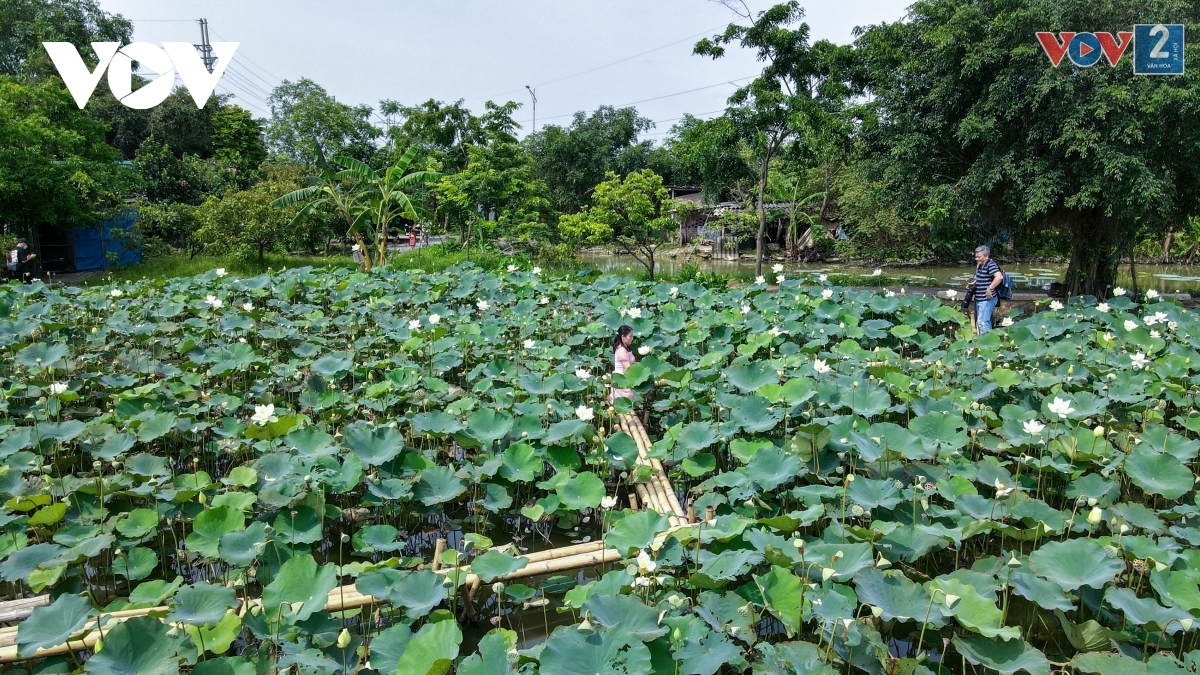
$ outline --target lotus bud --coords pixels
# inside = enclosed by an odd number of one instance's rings
[[[855,620],[850,618],[846,618],[841,620],[844,627],[848,629],[855,623]]]
[[[885,558],[881,554],[875,564],[876,568],[886,568],[891,566],[891,562]]]
[[[594,631],[593,626],[588,617],[585,616],[584,620],[581,622],[577,628],[579,632],[588,633]]]
[[[1087,498],[1086,502],[1089,507],[1093,507],[1097,505],[1098,502],[1096,498]]]
[[[349,645],[350,641],[350,634],[347,628],[343,628],[338,637],[336,644],[339,649],[344,649]]]
[[[1184,631],[1190,630],[1193,624],[1193,619],[1187,618],[1179,621],[1180,626],[1182,627]]]
[[[94,470],[99,470],[102,466],[102,462],[99,460],[95,460],[92,465]]]
[[[881,607],[875,606],[870,606],[871,613],[874,617],[878,618],[882,615],[883,611]]]
[[[206,503],[206,496],[203,492],[199,492],[197,495],[197,501],[202,505]]]
[[[960,596],[955,595],[951,594],[947,594],[945,597],[947,607],[951,607],[955,604],[960,600]]]
[[[1006,563],[1010,567],[1017,567],[1021,566],[1021,562],[1016,558],[1015,554],[1012,554],[1009,561]]]
[[[1093,430],[1094,437],[1099,438],[1103,436],[1105,432],[1105,428],[1101,425],[1097,425]]]
[[[822,582],[827,581],[831,578],[836,575],[836,571],[832,568],[822,567]]]

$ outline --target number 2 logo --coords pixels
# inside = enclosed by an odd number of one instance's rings
[[[1149,54],[1150,58],[1161,59],[1169,58],[1170,54],[1162,49],[1170,39],[1170,32],[1164,24],[1159,24],[1150,29],[1149,34],[1151,37],[1160,36],[1158,41]]]

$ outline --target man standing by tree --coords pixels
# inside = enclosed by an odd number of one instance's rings
[[[979,335],[987,333],[992,327],[992,314],[998,303],[999,298],[996,291],[1003,282],[1004,276],[996,262],[990,258],[990,247],[983,245],[975,249],[975,259],[977,266],[974,280],[967,285],[972,294],[976,308],[976,324]]]
[[[11,277],[24,283],[27,279],[27,265],[28,261],[36,257],[36,254],[29,251],[26,239],[20,237],[14,247],[9,251],[7,267]]]

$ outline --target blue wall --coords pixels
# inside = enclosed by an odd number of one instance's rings
[[[109,267],[102,241],[108,241],[107,250],[117,256],[115,264],[120,266],[141,263],[141,249],[126,250],[119,241],[125,237],[120,233],[112,230],[127,232],[132,230],[137,216],[136,211],[131,209],[104,221],[104,240],[98,228],[75,228],[73,235],[75,263],[75,269],[79,271],[101,269]]]

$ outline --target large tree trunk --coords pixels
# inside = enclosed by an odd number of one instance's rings
[[[759,225],[756,243],[756,259],[755,276],[761,276],[765,250],[765,236],[766,228],[765,205],[764,200],[769,168],[770,153],[762,162],[761,167],[758,188],[758,207]]]
[[[372,266],[370,253],[363,240],[360,234],[355,233],[354,237],[356,242],[359,247],[359,251],[363,253],[363,271],[369,271]]]
[[[1106,216],[1096,210],[1074,215],[1071,220],[1072,238],[1072,251],[1069,265],[1064,280],[1069,295],[1092,295],[1101,299],[1107,298],[1115,281],[1121,253],[1126,247],[1126,234],[1123,230],[1120,219],[1115,216]]]

